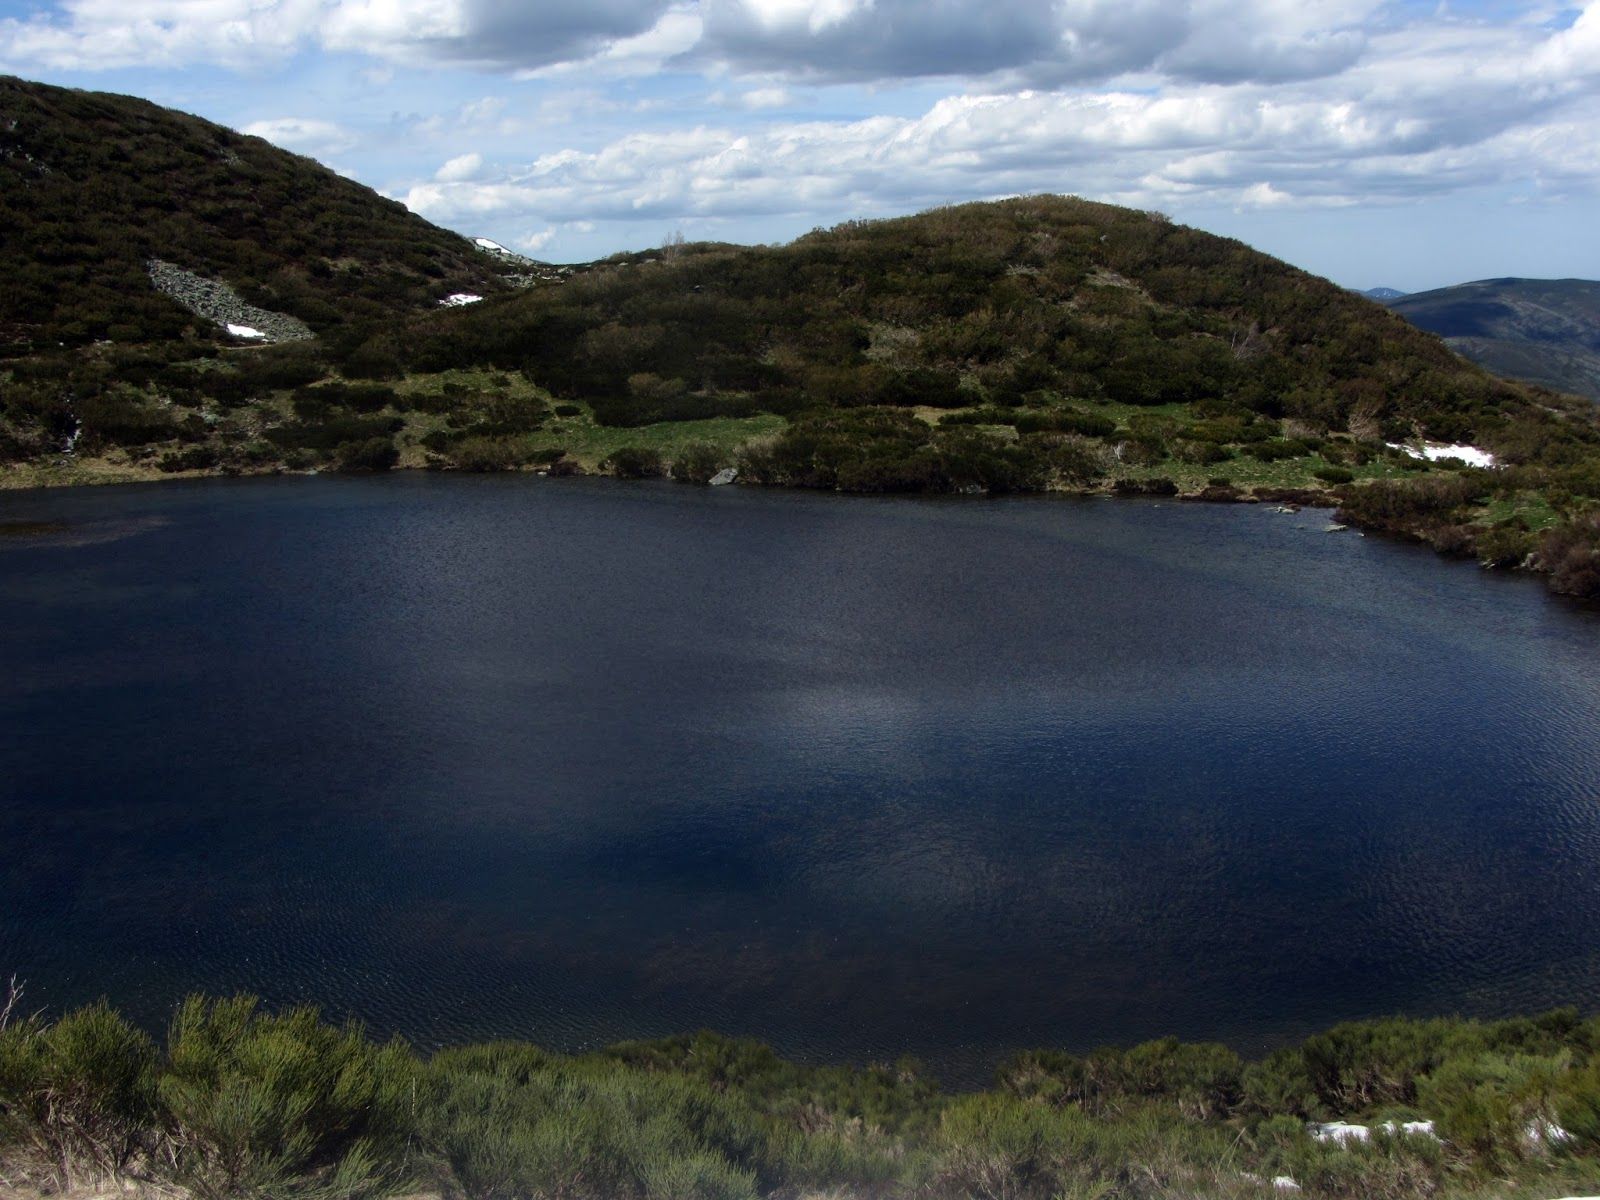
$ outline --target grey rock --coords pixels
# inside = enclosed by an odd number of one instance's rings
[[[314,335],[311,330],[297,318],[248,304],[225,282],[210,279],[162,260],[152,259],[148,265],[153,284],[160,291],[170,296],[192,312],[225,328],[230,325],[245,326],[259,331],[264,337],[248,340],[269,343],[311,339]]]

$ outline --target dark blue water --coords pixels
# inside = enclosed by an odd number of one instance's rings
[[[27,979],[30,1003],[58,1008],[102,995],[155,1024],[188,989],[253,990],[276,1002],[311,1000],[429,1044],[510,1034],[569,1049],[705,1026],[760,1037],[811,1061],[920,1056],[959,1081],[1013,1047],[1124,1042],[1170,1033],[1256,1049],[1340,1019],[1389,1012],[1486,1014],[1600,1000],[1600,619],[1517,581],[1353,533],[1324,534],[1325,513],[1112,501],[892,502],[597,481],[410,476],[375,480],[280,480],[0,495],[0,521],[57,520],[58,531],[0,538],[0,969]]]

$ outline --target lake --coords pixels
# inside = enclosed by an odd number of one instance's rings
[[[569,1050],[704,1027],[759,1037],[808,1062],[921,1057],[949,1082],[976,1083],[1004,1052],[1038,1044],[1080,1049],[1165,1035],[1224,1040],[1249,1054],[1342,1019],[1387,1013],[1491,1015],[1600,999],[1600,616],[1547,595],[1540,580],[1510,578],[1354,532],[1325,534],[1326,512],[1103,499],[890,500],[610,481],[408,474],[0,493],[0,737],[0,972],[27,980],[29,1007],[61,1008],[103,996],[155,1027],[189,989],[254,991],[275,1003],[310,1001],[428,1046],[510,1035]]]

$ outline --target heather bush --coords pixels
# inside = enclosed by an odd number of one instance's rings
[[[335,452],[339,470],[348,473],[370,473],[388,471],[399,462],[399,451],[392,439],[387,437],[374,437],[362,440],[347,442],[336,447]]]
[[[62,1189],[103,1186],[120,1178],[148,1149],[154,1113],[156,1051],[148,1036],[135,1029],[103,1003],[76,1011],[51,1024],[36,1018],[0,1023],[0,1188],[10,1176],[15,1182]]]
[[[1600,598],[1600,510],[1578,516],[1548,531],[1539,545],[1538,559],[1543,568],[1552,573],[1552,586],[1558,591],[1579,597]]]
[[[358,1026],[335,1028],[321,1022],[315,1009],[298,1009],[277,1015],[261,1014],[253,997],[211,1000],[196,997],[184,1002],[169,1031],[167,1061],[159,1080],[165,1155],[171,1178],[203,1200],[247,1200],[299,1195],[343,1200],[378,1194],[404,1179],[411,1166],[410,1132],[418,1067],[404,1044],[377,1045],[367,1040]]]
[[[681,482],[705,484],[725,466],[723,453],[717,446],[704,442],[695,442],[684,446],[673,459],[670,469],[671,478]]]
[[[613,451],[600,465],[622,479],[638,479],[659,477],[666,471],[660,452],[652,447],[626,446]]]
[[[737,1101],[684,1076],[642,1073],[615,1062],[559,1060],[526,1045],[502,1043],[440,1053],[429,1066],[422,1137],[441,1152],[452,1175],[470,1195],[492,1200],[532,1197],[602,1196],[619,1200],[743,1200],[756,1194],[756,1171],[766,1163],[766,1136],[751,1113]]]
[[[482,473],[517,470],[529,459],[523,444],[514,438],[474,436],[449,444],[448,453],[455,465],[463,471]]]

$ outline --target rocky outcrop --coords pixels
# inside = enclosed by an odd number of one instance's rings
[[[300,319],[247,304],[226,282],[209,279],[170,263],[153,259],[148,264],[152,282],[157,289],[170,296],[192,312],[216,323],[244,341],[281,342],[309,339],[315,335]]]
[[[573,265],[558,265],[535,260],[510,250],[489,238],[475,237],[472,242],[479,252],[507,268],[500,277],[512,287],[527,288],[550,283],[562,283],[585,267]]]

